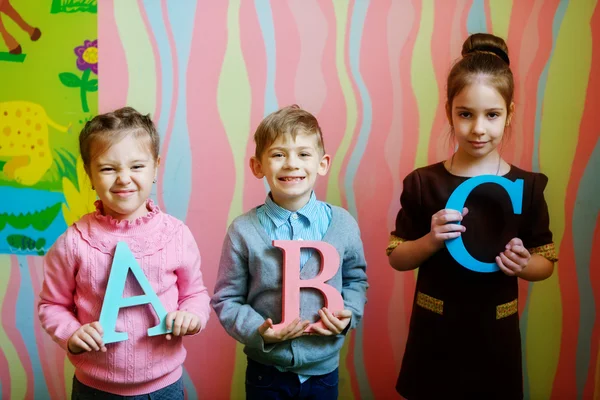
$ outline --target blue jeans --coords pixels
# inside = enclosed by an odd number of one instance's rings
[[[184,400],[184,387],[182,378],[168,386],[153,392],[144,395],[126,396],[118,395],[92,388],[80,382],[74,377],[73,380],[73,386],[71,400],[86,400],[90,399],[99,400]]]
[[[296,399],[327,400],[334,400],[338,398],[338,389],[339,377],[337,368],[329,374],[312,376],[301,384],[297,374],[290,372],[281,372],[274,367],[261,364],[248,358],[248,366],[246,372],[246,400],[273,400]]]

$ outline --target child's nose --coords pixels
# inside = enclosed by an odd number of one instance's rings
[[[289,168],[297,168],[298,161],[298,157],[295,156],[295,155],[291,155],[286,158],[286,166]]]
[[[131,180],[129,174],[122,172],[120,173],[119,173],[117,177],[117,181],[122,184],[128,184],[130,181]]]
[[[478,118],[475,123],[475,125],[473,128],[473,133],[478,134],[476,135],[481,135],[485,134],[486,130],[485,126],[485,122],[482,118]]]

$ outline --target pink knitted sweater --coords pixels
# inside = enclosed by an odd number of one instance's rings
[[[164,335],[147,337],[147,329],[158,324],[158,319],[150,304],[120,309],[116,327],[116,332],[128,332],[128,341],[109,344],[106,353],[93,351],[75,355],[67,352],[67,341],[81,325],[99,320],[102,305],[117,241],[126,242],[162,303],[167,311],[186,310],[199,316],[202,327],[206,326],[210,311],[210,298],[202,279],[199,250],[189,228],[180,221],[164,213],[149,200],[147,205],[149,213],[133,221],[118,221],[109,216],[102,215],[102,202],[96,201],[96,212],[84,216],[60,236],[44,258],[44,281],[38,309],[42,326],[67,353],[76,370],[76,378],[84,384],[105,391],[126,396],[149,393],[165,387],[178,380],[182,374],[182,365],[186,356],[181,337],[174,337],[169,342]],[[130,272],[122,297],[144,294]]]

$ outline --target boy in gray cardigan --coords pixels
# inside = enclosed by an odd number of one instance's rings
[[[335,399],[338,395],[338,375],[339,355],[347,330],[356,327],[363,315],[367,286],[366,265],[359,229],[353,217],[344,209],[316,200],[313,190],[318,175],[326,175],[332,158],[325,153],[321,130],[314,116],[294,105],[270,114],[261,122],[254,136],[256,147],[255,156],[250,159],[250,166],[256,178],[268,180],[270,191],[264,204],[236,218],[229,227],[223,246],[215,292],[211,303],[226,331],[245,346],[244,351],[249,359],[246,373],[246,399],[279,399],[290,398]],[[327,283],[340,292],[344,301],[344,310],[327,310],[322,296],[317,290],[302,290],[300,296],[300,317],[280,330],[273,330],[274,321],[282,321],[282,292],[283,252],[272,245],[272,240],[302,240],[323,241],[335,247],[340,257],[340,265],[336,274]],[[321,260],[317,252],[309,249],[301,249],[300,279],[312,279],[319,273]],[[320,319],[324,327],[315,326],[313,334],[304,333],[309,324]]]

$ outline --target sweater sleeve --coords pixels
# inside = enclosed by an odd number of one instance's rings
[[[368,287],[366,269],[366,263],[360,232],[355,220],[349,215],[351,222],[348,230],[349,238],[349,249],[344,254],[342,266],[342,296],[344,300],[345,308],[351,311],[353,315],[351,320],[350,329],[354,329],[362,319],[364,312],[364,307],[367,301],[366,292]]]
[[[264,323],[265,319],[247,303],[247,299],[249,280],[248,258],[235,248],[229,231],[223,245],[215,291],[211,303],[217,314],[221,323],[228,334],[238,341],[247,346],[260,349],[266,352],[272,351],[274,345],[266,345],[257,329]]]
[[[77,266],[72,257],[72,237],[73,233],[70,229],[61,236],[57,240],[45,256],[43,260],[44,279],[38,307],[38,315],[43,328],[63,349],[67,350],[67,343],[69,339],[81,325],[75,314],[74,296],[76,285]]]
[[[191,312],[200,318],[202,329],[206,327],[210,313],[210,297],[206,287],[203,282],[201,267],[201,258],[199,250],[194,238],[188,227],[184,225],[182,235],[182,251],[181,264],[176,271],[179,296],[178,301],[179,310]]]

